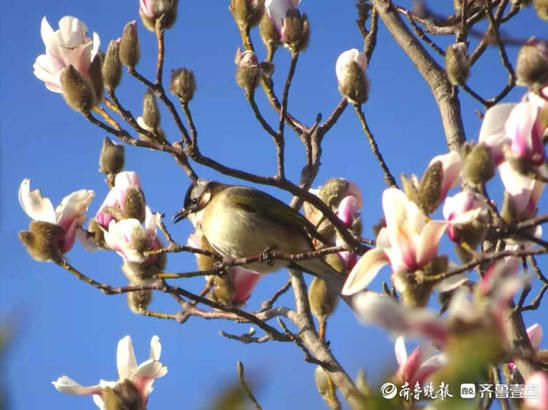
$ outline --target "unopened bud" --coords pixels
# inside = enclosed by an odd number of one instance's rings
[[[261,68],[258,62],[258,60],[254,52],[248,50],[243,52],[242,53],[239,48],[236,53],[235,62],[238,67],[236,71],[236,81],[239,86],[245,90],[247,96],[251,96],[258,85],[261,75]]]
[[[350,226],[350,230],[354,237],[360,237],[363,231],[363,224],[361,215],[355,215],[352,221],[352,225]]]
[[[60,79],[63,89],[63,96],[67,104],[76,111],[84,114],[89,112],[96,104],[95,93],[90,82],[83,77],[71,64],[62,71]]]
[[[328,287],[324,280],[315,277],[312,282],[309,289],[308,295],[311,311],[320,321],[325,320],[336,308],[338,300],[338,293],[336,289],[332,289]]]
[[[105,88],[109,91],[114,91],[119,84],[121,80],[122,74],[122,67],[119,55],[119,40],[113,40],[109,43],[102,67],[102,75]]]
[[[319,188],[318,196],[321,198],[324,203],[331,207],[337,207],[340,202],[346,195],[348,191],[349,187],[349,182],[342,178],[330,178],[324,185]]]
[[[321,396],[325,396],[329,394],[329,385],[328,376],[323,368],[319,366],[317,366],[314,371],[314,378],[316,385],[317,389]]]
[[[149,88],[145,93],[143,100],[143,106],[142,117],[147,126],[156,129],[159,127],[161,118],[159,109],[153,91]]]
[[[338,57],[336,64],[336,72],[338,83],[338,88],[341,95],[347,98],[350,103],[355,104],[362,104],[368,99],[369,84],[364,71],[366,67],[365,55],[356,49],[352,49],[344,52]]]
[[[170,90],[173,94],[177,96],[182,103],[187,103],[192,100],[194,94],[196,90],[196,86],[195,77],[192,71],[185,68],[178,69],[172,70],[171,74],[170,83]]]
[[[111,174],[112,175],[118,174],[122,170],[124,166],[125,156],[125,150],[123,144],[116,144],[111,141],[108,137],[105,137],[101,151],[99,161],[99,168],[100,172],[107,175]]]
[[[480,143],[475,145],[465,159],[463,170],[463,177],[469,182],[477,186],[485,184],[488,181],[494,176],[495,166],[489,149],[484,144]]]
[[[145,27],[154,33],[155,29],[156,21],[161,18],[162,29],[167,29],[173,26],[177,17],[177,10],[178,0],[150,0],[146,1],[140,1],[139,14]]]
[[[442,255],[436,257],[432,259],[424,266],[423,270],[425,276],[433,276],[441,274],[447,271],[448,267],[448,258],[446,255]]]
[[[119,57],[121,62],[130,69],[132,69],[138,64],[140,56],[140,49],[137,31],[137,26],[136,21],[131,21],[125,25],[120,41],[119,48]]]
[[[396,274],[392,275],[394,286],[401,296],[402,304],[407,307],[418,308],[425,307],[429,299],[432,292],[433,286],[432,282],[425,282],[424,279],[425,273],[419,270],[414,272],[399,272]]]
[[[136,186],[131,186],[127,191],[126,196],[122,205],[123,215],[124,218],[127,219],[133,218],[138,220],[140,223],[144,222],[146,213],[146,204],[144,194],[140,188]]]
[[[454,86],[465,84],[469,74],[470,68],[470,61],[466,54],[467,50],[466,42],[459,42],[448,46],[445,53],[445,65],[446,73],[450,83]]]
[[[101,395],[104,405],[104,410],[139,410],[143,408],[142,397],[139,391],[133,383],[130,380],[126,379],[121,382],[117,383],[114,388],[108,387],[104,387]]]
[[[548,0],[533,0],[534,6],[534,7],[539,18],[543,20],[548,20]]]
[[[419,204],[422,210],[427,214],[432,213],[437,207],[440,201],[442,192],[443,172],[443,167],[441,161],[436,161],[427,168],[422,177],[419,186]]]
[[[60,246],[60,238],[64,232],[63,228],[58,225],[41,221],[31,221],[29,228],[30,231],[20,231],[18,235],[19,239],[23,244],[32,258],[38,261],[49,261],[60,262],[62,259],[62,252]]]
[[[127,292],[127,303],[130,310],[134,313],[142,313],[146,311],[152,300],[152,290],[138,290],[140,291]]]
[[[523,86],[531,86],[535,84],[545,84],[548,80],[548,42],[534,39],[531,39],[522,46],[518,54],[516,66],[516,84]]]
[[[264,0],[231,0],[230,2],[229,9],[233,16],[236,23],[241,30],[247,30],[260,22],[264,12]]]
[[[293,51],[298,52],[305,50],[308,44],[310,31],[308,18],[305,14],[301,15],[298,9],[288,9],[286,16],[283,20],[281,32],[282,34],[282,41],[290,47]]]
[[[338,254],[333,253],[325,256],[325,262],[329,265],[336,271],[340,273],[346,273],[346,269],[345,265],[343,261],[338,255]]]

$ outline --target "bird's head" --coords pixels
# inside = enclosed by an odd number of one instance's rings
[[[203,179],[199,179],[189,187],[185,195],[183,208],[174,215],[173,220],[176,223],[192,214],[202,211],[210,202],[216,194],[224,189],[227,186],[213,181]]]

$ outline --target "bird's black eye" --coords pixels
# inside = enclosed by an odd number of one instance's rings
[[[197,198],[192,198],[190,202],[191,202],[192,205],[196,205],[198,202]]]

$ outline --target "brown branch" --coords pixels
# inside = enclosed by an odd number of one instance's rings
[[[460,111],[460,103],[451,86],[444,71],[428,53],[417,39],[409,30],[400,17],[396,8],[389,0],[371,0],[380,17],[391,34],[415,65],[429,87],[438,105],[447,143],[450,149],[458,151],[465,140],[465,134]]]
[[[237,371],[239,380],[243,390],[244,390],[247,395],[253,404],[254,408],[258,410],[262,410],[262,408],[259,404],[257,400],[251,391],[245,380],[244,373],[244,367],[241,361],[237,361]]]

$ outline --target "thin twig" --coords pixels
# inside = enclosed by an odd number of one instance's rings
[[[237,361],[237,371],[239,380],[243,390],[244,390],[247,395],[253,404],[254,408],[258,410],[262,410],[262,408],[259,404],[257,400],[251,391],[248,385],[245,380],[244,373],[244,367],[241,361]]]
[[[261,305],[259,312],[263,312],[272,308],[272,307],[279,297],[285,293],[291,286],[291,280],[288,280],[285,284],[272,295],[269,299],[264,301]]]
[[[360,121],[362,128],[368,139],[370,147],[384,173],[384,180],[386,184],[393,187],[397,187],[397,184],[388,167],[382,155],[379,151],[377,144],[368,126],[364,115],[359,104],[354,104],[354,107]]]

